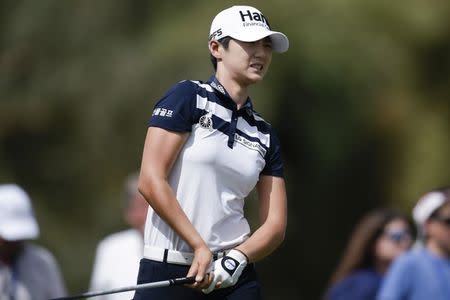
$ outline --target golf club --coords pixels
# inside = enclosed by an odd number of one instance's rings
[[[137,285],[119,288],[109,290],[105,291],[98,291],[88,292],[81,294],[66,297],[54,298],[48,300],[67,300],[85,298],[103,295],[118,293],[135,290],[139,290],[143,289],[163,287],[186,284],[190,284],[195,282],[195,275],[190,277],[186,277],[170,279],[162,281],[146,283]]]

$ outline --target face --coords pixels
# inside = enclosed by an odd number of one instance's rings
[[[399,219],[394,219],[386,225],[383,232],[376,242],[375,247],[375,255],[378,260],[389,263],[393,261],[397,257],[401,254],[408,250],[412,245],[412,238],[408,224],[405,220],[398,218]]]
[[[7,241],[3,239],[0,236],[0,261],[4,261],[3,262],[8,264],[12,263],[17,255],[20,254],[21,250],[23,247],[23,241]]]
[[[226,49],[221,45],[219,45],[217,51],[211,50],[212,54],[218,59],[218,65],[217,72],[226,76],[244,86],[246,86],[261,81],[264,77],[270,65],[272,57],[272,50],[271,41],[269,37],[253,42],[244,42],[232,39],[230,41],[228,49]]]
[[[142,232],[144,231],[145,221],[146,221],[147,213],[149,205],[143,196],[138,192],[134,199],[130,203],[127,209],[125,214],[125,218],[129,225],[134,228]]]
[[[428,237],[428,242],[433,244],[441,253],[447,256],[450,256],[450,224],[448,223],[450,219],[450,203],[447,203],[442,207],[435,213],[435,217],[430,218],[426,225],[426,230]]]

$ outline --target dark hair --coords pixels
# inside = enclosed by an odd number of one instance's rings
[[[224,48],[227,49],[228,49],[229,45],[229,43],[232,38],[228,36],[226,36],[216,41],[223,45]],[[213,66],[215,71],[217,70],[217,60],[210,52],[210,60]]]
[[[386,225],[395,219],[401,219],[406,221],[411,231],[411,234],[415,235],[414,227],[410,219],[405,215],[395,210],[381,208],[373,211],[365,215],[359,222],[354,229],[350,237],[349,241],[338,265],[334,273],[331,278],[331,285],[340,281],[346,277],[355,270],[363,268],[373,267],[375,262],[374,251],[374,247],[377,240],[380,237],[384,230]]]

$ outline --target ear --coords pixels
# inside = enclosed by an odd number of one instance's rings
[[[221,47],[220,43],[217,41],[213,40],[209,42],[209,48],[211,55],[215,57],[216,59],[220,59],[221,57],[221,50],[220,52]]]
[[[422,232],[425,236],[428,236],[430,231],[432,230],[432,225],[433,225],[431,220],[429,219],[425,221],[421,228]]]

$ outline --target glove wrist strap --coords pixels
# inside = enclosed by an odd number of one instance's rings
[[[237,251],[241,254],[242,254],[245,259],[248,265],[249,262],[249,259],[247,255],[242,251],[238,249],[234,248],[233,250]]]

